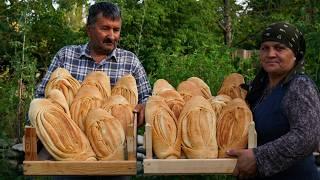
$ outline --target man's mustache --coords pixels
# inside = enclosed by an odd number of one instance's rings
[[[115,41],[111,40],[113,39],[107,38],[105,39],[104,39],[103,43],[113,43]]]

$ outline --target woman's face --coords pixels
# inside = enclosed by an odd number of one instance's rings
[[[260,62],[263,68],[269,75],[273,75],[280,76],[284,75],[287,73],[294,67],[296,59],[294,54],[292,50],[283,44],[273,41],[266,41],[261,44],[260,49]]]

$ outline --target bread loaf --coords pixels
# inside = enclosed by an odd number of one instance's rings
[[[96,108],[101,107],[102,101],[103,101],[103,97],[100,90],[95,86],[87,85],[83,85],[79,90],[72,104],[71,103],[70,111],[72,119],[73,119],[83,132],[84,130],[84,126],[87,115],[90,110]]]
[[[112,95],[120,95],[126,98],[130,104],[134,106],[138,104],[138,91],[135,78],[130,74],[129,74],[122,77],[117,81],[115,85],[112,89]]]
[[[80,87],[80,83],[74,78],[72,76],[69,72],[69,71],[63,68],[57,68],[57,69],[53,71],[47,84],[45,90],[45,96],[48,96],[49,92],[53,89],[57,89],[61,91],[65,97],[68,104],[68,106],[70,106],[77,92]]]
[[[211,96],[211,91],[208,85],[201,79],[197,77],[191,77],[186,80],[189,81],[190,81],[194,83],[199,87],[200,87],[201,93],[202,91],[203,97],[205,97],[207,99],[211,98],[212,94]]]
[[[207,99],[201,96],[193,96],[185,105],[180,115],[179,121],[181,130],[182,138],[182,149],[186,156],[191,159],[205,159],[216,158],[218,155],[218,148],[216,138],[216,115]]]
[[[131,124],[133,123],[133,111],[134,107],[131,105],[129,103],[125,97],[118,95],[113,95],[106,99],[105,100],[102,105],[101,108],[105,110],[111,114],[113,116],[120,121],[124,130],[125,134],[127,134],[127,127]]]
[[[92,109],[88,114],[87,118],[85,122],[85,132],[97,157],[98,160],[124,160],[125,155],[124,147],[125,149],[125,133],[119,120],[114,117],[109,113],[102,109],[98,108],[96,109]]]
[[[98,88],[103,98],[105,98],[111,96],[111,88],[109,75],[108,77],[105,73],[106,72],[98,71],[92,71],[87,75],[81,85],[82,86],[92,86]]]
[[[158,95],[160,92],[168,90],[175,90],[175,89],[169,82],[164,79],[158,79],[154,84],[152,92],[152,95]]]
[[[57,107],[57,104],[53,104],[50,100],[46,99],[33,99],[30,105],[29,114],[29,118],[31,121],[32,126],[36,128],[36,132],[38,137],[48,152],[57,160],[71,161],[75,161],[96,160],[95,155],[86,136],[84,134],[76,124],[61,108]]]
[[[153,150],[156,156],[161,159],[176,159],[180,157],[181,149],[181,132],[178,126],[177,120],[175,116],[168,106],[165,102],[163,97],[158,96],[150,96],[146,104],[145,114],[146,122],[152,125],[152,142]]]
[[[219,91],[218,90],[218,95],[220,94],[224,94],[229,96],[233,99],[236,98],[240,98],[245,99],[247,92],[245,89],[241,88],[241,86],[240,85],[245,83],[244,78],[241,74],[236,73],[232,73],[226,77],[225,78]]]
[[[211,103],[212,109],[215,111],[217,118],[218,121],[221,112],[223,108],[224,107],[226,106],[228,102],[232,100],[232,98],[231,97],[226,95],[220,94],[221,95],[213,96],[209,99],[210,105]]]
[[[219,158],[224,157],[228,157],[226,151],[230,149],[242,149],[247,148],[248,138],[248,134],[250,122],[253,120],[252,113],[247,105],[243,99],[239,98],[236,98],[231,101],[222,109],[221,113],[217,122],[217,140],[219,148]]]

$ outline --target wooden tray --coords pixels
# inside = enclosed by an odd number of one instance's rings
[[[237,159],[228,158],[210,159],[166,159],[153,159],[152,152],[152,129],[151,125],[147,123],[145,127],[145,137],[146,159],[144,159],[144,175],[180,175],[203,174],[232,174],[237,162]],[[257,137],[255,129],[255,125],[253,121],[249,126],[248,141],[248,148],[253,148],[257,146]]]
[[[128,133],[126,138],[127,142],[128,160],[118,161],[62,161],[42,160],[38,160],[37,147],[37,140],[36,129],[33,127],[26,127],[25,132],[24,141],[25,159],[23,162],[23,167],[24,175],[101,175],[105,176],[132,175],[136,175],[136,148],[137,126],[137,116],[134,112],[134,119],[132,124],[128,126]]]

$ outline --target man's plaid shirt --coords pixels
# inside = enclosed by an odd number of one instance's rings
[[[110,78],[111,87],[115,84],[118,79],[127,74],[131,74],[135,77],[139,94],[139,103],[144,103],[147,99],[151,92],[151,88],[149,83],[144,69],[141,63],[138,59],[136,55],[129,51],[117,48],[104,60],[99,63],[96,63],[89,54],[89,49],[86,43],[85,45],[74,45],[63,47],[55,56],[45,76],[42,80],[42,82],[38,85],[35,96],[38,98],[44,97],[45,87],[52,73],[56,68],[61,67],[66,69],[70,72],[72,76],[80,82],[84,80],[85,76],[92,71],[104,71]]]

